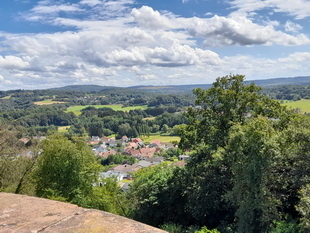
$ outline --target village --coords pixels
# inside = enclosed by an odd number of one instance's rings
[[[129,138],[125,136],[117,140],[115,137],[107,137],[105,136],[101,138],[97,136],[93,136],[86,142],[94,148],[92,150],[97,157],[103,160],[108,159],[110,156],[119,154],[128,156],[134,158],[135,163],[132,164],[125,160],[122,164],[117,164],[106,171],[100,173],[100,179],[115,177],[117,180],[122,190],[125,192],[130,188],[130,184],[134,178],[134,173],[141,169],[149,167],[158,165],[163,162],[168,160],[167,158],[160,156],[160,152],[170,150],[177,150],[178,146],[172,143],[165,143],[158,140],[154,140],[149,143],[145,143],[141,138]],[[174,160],[169,159],[169,164],[177,166],[185,166],[187,161],[191,157],[188,155],[179,155],[178,157],[173,159]],[[99,186],[103,184],[99,182]]]

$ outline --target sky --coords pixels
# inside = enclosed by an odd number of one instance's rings
[[[283,77],[310,76],[310,0],[139,0],[9,0],[0,0],[0,90],[19,89],[41,89],[71,85],[83,85],[93,84],[107,86],[162,85],[205,84],[214,82],[217,77],[233,74],[242,74],[249,80]]]

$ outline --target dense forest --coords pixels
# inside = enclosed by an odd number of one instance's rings
[[[25,194],[78,204],[83,207],[99,209],[128,217],[172,232],[255,233],[297,233],[310,232],[310,119],[308,115],[298,113],[281,105],[280,100],[310,99],[310,85],[291,85],[262,88],[252,83],[246,83],[243,75],[230,75],[217,79],[209,89],[195,88],[192,94],[165,94],[133,90],[108,88],[103,90],[91,91],[64,90],[60,89],[28,91],[24,90],[4,91],[0,93],[0,191]],[[134,173],[129,190],[125,192],[121,190],[115,178],[100,178],[99,174],[108,166],[126,161],[131,165],[134,161],[129,156],[115,155],[103,160],[94,155],[86,141],[91,136],[103,137],[112,135],[118,138],[126,135],[131,138],[151,135],[151,134],[174,135],[180,136],[178,150],[161,151],[167,157],[172,157],[181,153],[190,157],[185,166],[178,166],[168,160],[158,165],[144,168]],[[98,108],[94,105],[122,104],[124,106],[145,106],[145,109],[135,109],[128,111],[117,111],[107,107]],[[77,114],[67,111],[68,107],[75,105],[86,106]],[[56,104],[40,105],[34,103],[49,99]],[[68,126],[68,130],[62,133],[57,129],[62,126]],[[24,144],[20,139],[26,137],[32,139]],[[46,140],[39,140],[37,136],[46,136]],[[26,155],[24,151],[32,151]]]

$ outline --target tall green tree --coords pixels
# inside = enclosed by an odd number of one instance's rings
[[[181,138],[180,146],[185,149],[193,147],[197,147],[197,145],[207,145],[214,149],[227,145],[229,129],[237,123],[243,124],[250,118],[258,115],[262,115],[270,117],[277,117],[284,110],[277,101],[271,100],[258,92],[262,89],[251,82],[251,84],[244,84],[244,75],[230,75],[224,77],[218,78],[211,88],[204,90],[199,88],[194,90],[194,93],[197,99],[195,108],[189,108],[188,113],[189,124],[180,132],[182,137]]]
[[[226,153],[231,164],[232,180],[233,188],[227,195],[231,203],[235,205],[237,209],[236,213],[238,229],[239,233],[260,233],[269,232],[272,222],[277,219],[277,211],[276,207],[277,202],[270,192],[268,185],[268,179],[271,173],[272,160],[279,152],[277,140],[277,134],[268,119],[260,117],[243,126],[237,125],[232,128],[228,145],[226,149]]]
[[[134,219],[151,225],[156,226],[169,222],[176,222],[182,219],[183,223],[186,224],[187,220],[183,196],[181,195],[180,182],[182,181],[177,179],[181,176],[174,176],[181,171],[180,169],[174,166],[169,166],[166,164],[162,164],[157,166],[144,168],[138,171],[135,175],[134,181],[131,185],[129,194],[128,195],[132,203],[132,208],[131,215]]]
[[[36,193],[38,196],[63,200],[83,205],[83,202],[87,196],[92,195],[93,183],[98,179],[98,170],[99,166],[96,162],[95,157],[84,142],[78,139],[70,140],[61,135],[52,135],[45,140],[42,145],[43,153],[39,156],[37,166],[34,175],[36,183]]]

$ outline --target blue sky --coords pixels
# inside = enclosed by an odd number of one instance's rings
[[[244,74],[248,80],[283,77],[310,76],[310,0],[296,0],[292,1],[276,0],[129,0],[35,0],[11,0],[0,2],[0,90],[17,89],[37,89],[77,84],[91,84],[121,86],[211,83],[218,77],[230,74]]]

